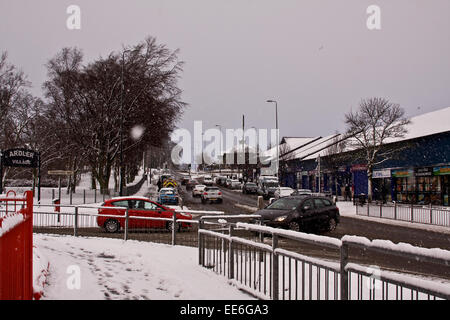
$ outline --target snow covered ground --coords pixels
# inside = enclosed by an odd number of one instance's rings
[[[207,269],[200,267],[197,262],[197,249],[188,247],[163,245],[159,244],[99,238],[77,238],[69,236],[63,236],[36,234],[33,241],[41,254],[51,263],[42,299],[57,300],[57,299],[84,300],[113,299],[144,299],[169,300],[173,299],[200,300],[232,299],[239,300],[253,299],[227,282],[226,278],[218,275]]]

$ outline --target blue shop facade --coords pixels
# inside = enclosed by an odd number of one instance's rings
[[[373,198],[377,200],[395,201],[401,203],[427,204],[449,206],[450,184],[450,131],[448,131],[393,143],[385,146],[399,150],[373,169]],[[321,157],[319,173],[319,158],[304,160],[294,159],[284,162],[284,169],[280,175],[281,185],[293,188],[309,189],[318,192],[330,192],[335,195],[343,196],[346,185],[350,187],[352,194],[356,196],[363,194],[368,195],[368,182],[367,167],[362,158],[358,158],[356,150],[338,155],[347,160],[334,161],[332,169],[327,163],[327,157]]]

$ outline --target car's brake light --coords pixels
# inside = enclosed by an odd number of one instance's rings
[[[220,193],[219,191],[218,195],[222,195],[221,191]]]
[[[203,195],[208,195],[208,193],[206,192],[204,192]]]

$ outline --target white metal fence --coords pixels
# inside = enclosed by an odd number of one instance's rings
[[[450,227],[450,207],[440,207],[429,205],[412,205],[400,204],[393,202],[395,203],[374,203],[361,205],[360,203],[356,203],[356,214],[362,216],[375,217],[417,223],[434,225],[439,226]]]
[[[199,264],[227,277],[239,287],[262,299],[305,300],[361,300],[442,299],[450,299],[450,287],[430,280],[382,270],[374,265],[369,267],[350,262],[349,250],[359,248],[368,251],[380,251],[389,256],[407,257],[418,263],[431,263],[439,265],[450,266],[450,252],[446,250],[417,248],[405,245],[395,245],[389,242],[377,240],[371,241],[365,238],[344,236],[341,240],[332,238],[282,230],[252,224],[238,223],[220,231],[203,230],[200,222],[199,233]],[[338,251],[339,262],[310,257],[294,251],[281,248],[280,243],[284,238],[297,242],[299,248],[306,244],[312,244]],[[270,240],[263,237],[248,239],[235,235],[242,229],[261,234],[270,234]]]

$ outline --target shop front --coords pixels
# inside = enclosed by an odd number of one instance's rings
[[[400,203],[411,203],[425,205],[431,204],[434,205],[438,205],[449,206],[450,165],[444,165],[446,166],[430,167],[424,167],[401,169],[392,170],[393,192],[393,200],[394,200]]]
[[[392,201],[392,194],[391,189],[392,191],[391,180],[391,169],[382,169],[380,170],[374,170],[372,174],[373,182],[373,191],[374,199],[385,202],[388,201]]]
[[[445,165],[447,166],[442,166],[434,167],[433,170],[433,176],[438,178],[438,181],[440,185],[442,205],[446,206],[450,205],[449,201],[450,185],[450,165]]]

